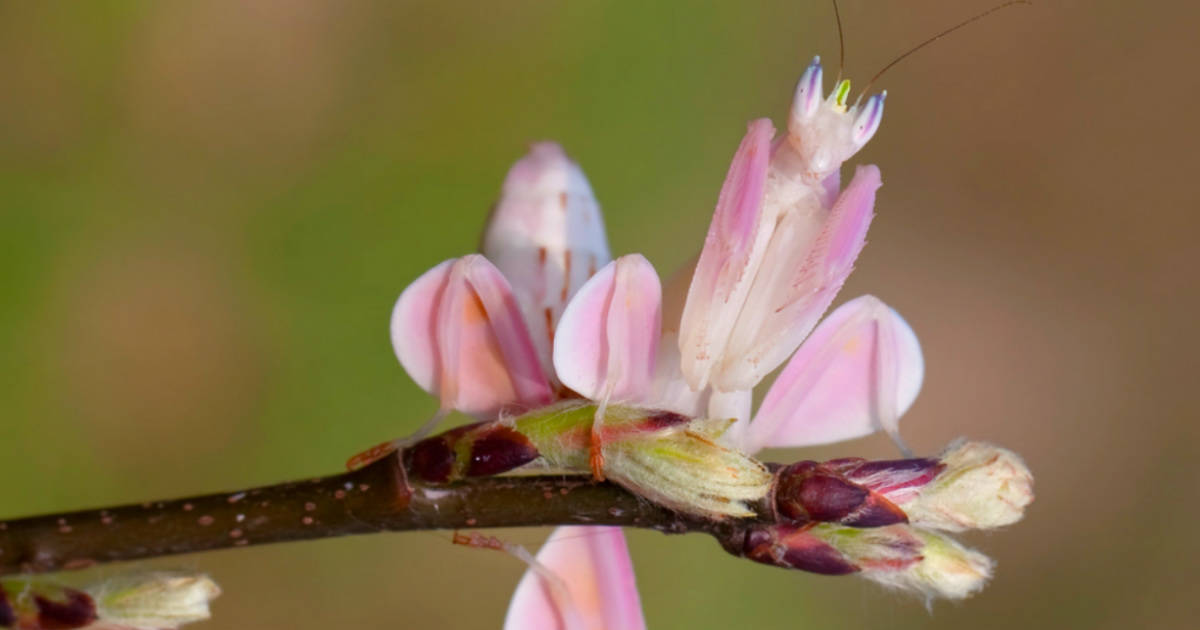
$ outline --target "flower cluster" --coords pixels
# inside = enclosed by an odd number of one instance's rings
[[[598,203],[581,169],[554,143],[537,144],[509,171],[483,240],[482,253],[442,262],[405,289],[392,312],[391,335],[397,357],[414,380],[441,402],[437,418],[454,409],[488,421],[585,398],[594,410],[587,465],[597,479],[611,479],[660,504],[676,508],[681,498],[672,490],[638,482],[633,464],[616,445],[613,410],[624,406],[665,410],[688,418],[732,419],[715,434],[725,448],[741,453],[846,440],[882,430],[898,440],[898,420],[914,401],[923,380],[923,360],[916,337],[897,312],[872,295],[851,299],[823,319],[865,243],[881,174],[875,166],[858,166],[848,185],[841,186],[840,166],[872,138],[881,121],[885,94],[873,95],[860,105],[847,105],[848,81],[824,96],[820,60],[813,60],[797,86],[785,134],[779,137],[769,119],[753,120],[734,156],[696,263],[664,287],[650,262],[637,253],[611,259]],[[945,530],[993,526],[1017,519],[1029,496],[1028,475],[1015,455],[974,443],[932,460],[927,469],[873,467],[840,460],[793,471],[797,523],[828,507],[837,487],[855,488],[844,517],[764,529],[748,536],[744,555],[760,562],[830,573],[854,572],[930,594],[961,597],[978,588],[991,570],[987,559],[919,526]],[[645,628],[627,550],[619,528],[563,527],[551,536],[515,593],[506,628]],[[979,460],[979,448],[1016,465],[1015,473],[1003,477],[1004,492],[1017,495],[1008,512],[956,482],[932,491],[949,465],[985,480],[997,475]],[[752,389],[780,365],[782,370],[753,414]],[[737,500],[706,510],[718,518],[739,516]],[[901,510],[899,519],[871,522],[867,509]]]

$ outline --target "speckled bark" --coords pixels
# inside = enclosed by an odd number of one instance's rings
[[[0,521],[0,575],[78,569],[98,564],[253,545],[392,531],[584,524],[647,528],[669,533],[703,532],[715,536],[726,549],[741,554],[746,527],[775,521],[767,501],[756,507],[762,517],[736,521],[718,521],[678,514],[639,498],[614,485],[576,477],[488,477],[444,484],[409,481],[399,457],[392,455],[356,471],[312,480],[280,484],[241,491]]]

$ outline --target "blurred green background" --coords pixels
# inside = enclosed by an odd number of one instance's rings
[[[387,320],[394,297],[426,267],[472,250],[507,167],[536,139],[558,139],[587,172],[605,210],[614,253],[643,251],[664,275],[699,248],[725,169],[749,118],[770,115],[781,126],[795,80],[813,53],[835,68],[838,40],[829,3],[351,2],[213,0],[205,2],[0,3],[0,479],[0,518],[225,489],[337,471],[350,453],[416,428],[436,407],[399,368],[388,343]],[[1196,209],[1195,6],[1112,2],[1044,2],[1000,13],[913,56],[877,84],[891,91],[883,129],[856,160],[878,163],[885,174],[870,242],[842,298],[873,292],[901,310],[923,341],[928,370],[923,393],[903,423],[911,444],[931,453],[959,434],[995,441],[1024,454],[1037,476],[1038,498],[1022,524],[968,541],[999,560],[991,587],[964,604],[923,605],[859,580],[783,572],[730,558],[705,537],[629,533],[650,628],[1183,628],[1195,621],[1197,405]],[[452,546],[444,532],[375,536],[186,556],[157,563],[211,571],[226,590],[205,628],[496,628],[523,567],[506,555]],[[909,46],[993,2],[844,2],[848,75],[861,82]],[[774,457],[893,456],[886,439],[871,439]],[[506,539],[536,548],[546,531],[506,531]]]

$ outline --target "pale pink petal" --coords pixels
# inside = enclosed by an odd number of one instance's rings
[[[873,213],[875,192],[881,185],[879,171],[875,166],[859,166],[852,180],[829,212],[815,238],[811,236],[811,216],[796,212],[785,214],[780,218],[753,283],[713,378],[714,387],[726,391],[750,389],[791,355],[812,329],[845,282],[863,245]]]
[[[569,159],[561,147],[551,141],[533,144],[528,154],[513,165],[504,182],[502,194],[489,219],[481,250],[504,274],[511,284],[543,362],[543,368],[553,379],[550,359],[555,327],[568,301],[585,281],[611,259],[601,212],[588,181],[579,167]]]
[[[568,526],[557,528],[536,556],[538,563],[553,573],[566,588],[568,595],[566,603],[552,593],[556,588],[534,570],[527,571],[519,584],[511,602],[504,626],[505,630],[642,630],[646,628],[629,553],[620,528],[606,527]]]
[[[643,256],[635,254],[622,257],[605,266],[584,284],[564,312],[557,330],[554,348],[554,366],[561,382],[582,395],[595,400],[645,401],[651,389],[655,371],[655,362],[661,326],[661,286],[656,272]]]
[[[752,122],[734,157],[723,185],[697,266],[690,285],[680,324],[681,367],[690,386],[698,392],[708,384],[715,364],[722,356],[771,234],[775,217],[763,214],[763,200],[774,127],[768,119],[760,119]]]
[[[740,390],[725,392],[709,389],[708,394],[707,408],[704,417],[715,419],[733,419],[734,421],[726,430],[722,436],[720,442],[725,445],[738,450],[744,450],[747,429],[750,421],[753,399],[753,392],[749,390]]]
[[[419,386],[438,397],[443,409],[455,409],[484,418],[493,417],[503,407],[531,408],[551,403],[553,395],[508,283],[500,272],[482,256],[471,255],[463,258],[444,262],[422,275],[402,293],[393,311],[391,329],[393,347],[402,365]]]
[[[658,348],[658,353],[655,364],[655,373],[649,398],[646,402],[659,409],[669,410],[693,418],[705,416],[710,392],[707,388],[698,392],[691,389],[683,377],[680,365],[680,357],[677,332],[665,330],[667,321],[664,317],[663,331]]]
[[[821,181],[821,201],[823,206],[830,209],[836,203],[841,191],[841,174],[840,170],[836,170]]]
[[[923,357],[915,334],[898,313],[873,296],[862,296],[846,303],[831,313],[802,345],[771,387],[750,426],[746,447],[749,453],[767,447],[789,447],[828,443],[863,436],[882,429],[895,437],[899,418],[914,402],[923,380]]]

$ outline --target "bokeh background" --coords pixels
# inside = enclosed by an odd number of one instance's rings
[[[259,1],[147,2],[0,3],[0,444],[0,518],[225,489],[337,471],[350,453],[416,428],[436,407],[404,374],[390,351],[386,326],[392,302],[406,284],[438,261],[471,251],[506,170],[532,140],[555,138],[584,166],[603,205],[615,253],[643,251],[664,274],[698,249],[727,164],[749,119],[770,114],[781,125],[795,80],[815,52],[836,69],[837,36],[829,3],[371,2]],[[932,453],[959,434],[995,441],[1024,454],[1037,476],[1038,499],[1019,526],[967,539],[999,560],[994,583],[971,601],[932,607],[857,580],[789,573],[730,558],[706,538],[629,533],[650,628],[1184,628],[1196,621],[1197,245],[1196,8],[1190,3],[1044,2],[1001,12],[916,54],[877,84],[891,91],[883,129],[855,161],[878,163],[885,174],[870,242],[841,299],[871,291],[899,308],[922,338],[928,369],[923,393],[903,425],[917,449]],[[156,563],[210,571],[227,590],[205,628],[497,628],[523,566],[506,555],[452,546],[444,532],[374,536],[187,556]],[[993,3],[843,0],[848,75],[859,83],[912,44]],[[886,439],[872,438],[775,458],[894,455]],[[504,536],[535,549],[546,531],[523,529]]]

